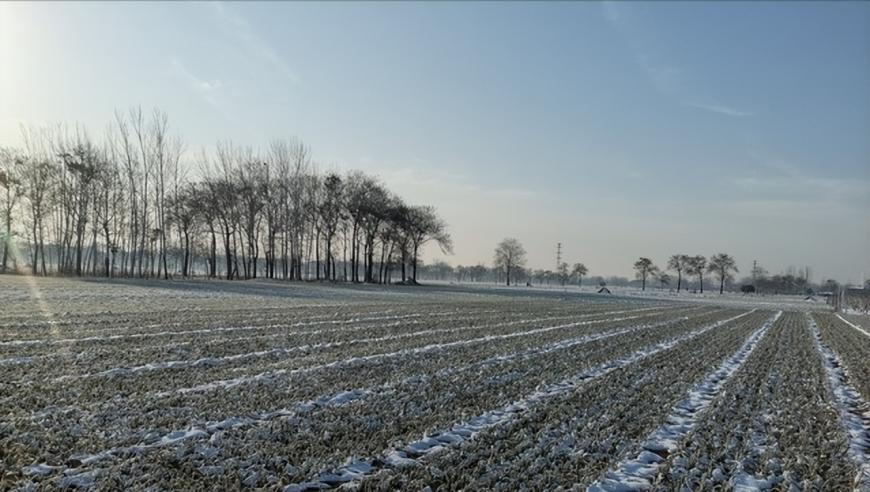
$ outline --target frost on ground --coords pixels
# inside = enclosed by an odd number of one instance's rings
[[[849,438],[849,454],[858,466],[859,471],[856,480],[856,486],[861,490],[870,490],[870,406],[852,386],[849,375],[838,355],[823,343],[817,323],[809,316],[807,321],[822,359],[828,378],[828,382],[836,405],[839,410],[842,424]]]
[[[853,328],[857,330],[863,334],[869,337],[870,337],[870,332],[869,332],[862,327],[848,320],[841,316],[842,315],[837,314],[836,317],[844,323]]]
[[[319,484],[328,484],[340,478],[342,482],[352,482],[361,480],[364,476],[374,473],[378,470],[377,464],[393,467],[416,466],[420,457],[440,451],[446,446],[457,445],[492,427],[504,424],[532,407],[567,394],[574,390],[577,386],[616,370],[673,347],[680,343],[751,313],[747,312],[742,314],[708,325],[684,335],[639,350],[625,357],[612,360],[532,393],[505,406],[485,412],[469,420],[456,424],[449,429],[432,433],[397,449],[393,449],[376,458],[360,461],[354,461],[335,471],[323,473],[313,481],[290,485],[287,491],[318,488]],[[360,472],[360,466],[364,466],[366,472]]]
[[[715,371],[705,377],[703,381],[690,391],[686,398],[674,407],[667,419],[667,423],[651,434],[643,445],[643,450],[637,457],[619,463],[613,471],[607,472],[603,478],[589,487],[589,491],[611,491],[646,490],[652,488],[652,480],[656,477],[661,463],[678,448],[683,438],[692,431],[704,411],[718,394],[729,377],[735,373],[746,360],[776,320],[783,314],[780,310],[750,336],[739,350],[730,357]]]
[[[30,286],[11,276],[0,291],[0,489],[226,489],[385,488],[550,489],[571,484],[587,488],[608,469],[624,471],[622,485],[649,485],[651,471],[709,412],[704,409],[719,397],[727,384],[766,336],[774,298],[756,306],[732,299],[720,305],[709,295],[703,303],[559,292],[442,286],[385,288],[269,282],[84,282],[61,279],[34,279]],[[819,344],[842,358],[855,393],[831,392],[832,404],[844,395],[866,399],[867,337],[851,319],[824,315]],[[785,464],[801,462],[801,449],[788,449],[763,426],[753,427],[751,441],[761,448],[774,448]],[[727,477],[733,487],[763,487],[766,474]],[[767,386],[778,382],[777,361],[765,375]],[[867,449],[856,445],[842,448],[852,464],[856,452]],[[823,484],[835,471],[814,467]],[[840,427],[836,414],[829,420],[845,435],[855,427]],[[860,435],[849,434],[850,442],[861,444]],[[855,399],[848,414],[855,418]]]

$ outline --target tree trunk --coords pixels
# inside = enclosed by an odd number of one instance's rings
[[[104,234],[106,241],[106,246],[105,269],[105,273],[106,277],[110,277],[110,256],[112,248],[110,238],[110,234],[109,230],[108,223],[104,223],[103,227],[104,229]]]
[[[231,237],[231,233],[228,227],[225,227],[224,234],[224,240],[226,260],[226,273],[225,275],[227,280],[231,280],[233,270],[232,266]]]
[[[6,211],[5,223],[4,246],[2,261],[2,272],[6,273],[9,253],[9,249],[11,241],[11,207],[8,207]],[[11,203],[10,191],[7,188],[7,203]]]
[[[374,240],[369,240],[371,241],[367,241],[367,259],[366,280],[369,284],[374,282],[373,275],[374,244]]]
[[[34,251],[34,256],[32,260],[32,274],[35,276],[38,272],[39,246],[37,234],[37,220],[34,220],[32,227],[32,232]]]
[[[412,273],[413,277],[412,278],[414,284],[415,282],[416,285],[417,279],[417,270],[418,256],[417,258],[418,252],[418,245],[415,244],[414,248],[413,257],[413,268]]]
[[[320,275],[321,271],[320,262],[320,243],[319,230],[315,235],[315,276],[316,280],[320,280],[321,276]]]
[[[186,279],[189,275],[190,255],[190,247],[189,232],[186,228],[183,232],[184,236],[184,257],[182,267],[182,274]]]

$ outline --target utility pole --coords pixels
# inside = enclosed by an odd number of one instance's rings
[[[562,243],[558,241],[557,245],[556,254],[556,270],[554,271],[558,272],[560,267],[562,263]]]

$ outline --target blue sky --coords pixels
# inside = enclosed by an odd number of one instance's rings
[[[829,276],[857,282],[870,270],[870,3],[827,2],[593,3],[253,3],[121,4],[1,4],[0,14],[0,145],[20,144],[18,123],[81,122],[99,136],[116,108],[160,106],[193,151],[228,138],[245,145],[264,146],[274,137],[298,136],[312,146],[315,159],[326,169],[360,168],[379,175],[410,202],[435,204],[451,225],[457,252],[447,261],[464,264],[490,260],[492,248],[501,237],[516,236],[526,245],[532,266],[552,268],[556,241],[563,241],[566,259],[584,261],[593,273],[629,275],[634,258],[648,255],[661,265],[671,253],[733,253],[744,273],[755,258],[774,273],[789,266],[812,265],[816,281]]]

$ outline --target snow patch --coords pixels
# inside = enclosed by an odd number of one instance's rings
[[[750,336],[738,350],[691,390],[686,398],[674,407],[665,424],[651,434],[643,445],[643,451],[635,458],[620,462],[615,470],[606,472],[603,478],[589,486],[587,490],[594,492],[607,492],[651,489],[653,480],[657,474],[664,457],[674,452],[683,440],[695,427],[701,414],[718,395],[726,382],[743,364],[776,320],[782,315],[782,311],[778,311]]]
[[[713,323],[687,333],[636,351],[626,356],[615,359],[586,370],[571,377],[533,392],[514,402],[486,412],[469,420],[455,425],[449,429],[431,434],[404,446],[386,451],[380,458],[363,461],[373,466],[366,472],[352,471],[346,465],[336,470],[323,473],[312,481],[289,485],[284,491],[296,491],[308,488],[320,488],[324,485],[333,486],[319,479],[324,476],[354,477],[352,482],[359,482],[366,476],[373,474],[380,468],[374,464],[396,468],[420,466],[422,457],[474,438],[478,434],[490,428],[507,423],[538,404],[569,394],[580,385],[603,376],[615,370],[625,367],[691,339],[711,330],[750,314],[753,310],[730,318]]]
[[[281,377],[298,375],[331,368],[343,367],[406,356],[412,356],[462,346],[532,335],[570,328],[608,322],[616,322],[637,319],[646,315],[637,315],[597,320],[582,321],[523,331],[497,335],[489,335],[481,337],[448,342],[431,344],[424,346],[364,356],[357,356],[349,358],[292,370],[282,369],[271,371],[267,371],[254,375],[210,382],[195,386],[156,393],[156,397],[166,397],[176,394],[198,393],[231,388],[239,385],[272,380]]]
[[[870,405],[862,399],[861,395],[849,384],[849,376],[837,354],[822,342],[821,335],[815,321],[808,314],[807,321],[817,350],[821,355],[831,391],[840,414],[840,418],[849,440],[849,455],[859,468],[859,474],[856,478],[857,490],[870,490]]]
[[[857,330],[863,334],[869,337],[870,337],[870,332],[867,331],[860,326],[851,322],[848,320],[842,317],[841,315],[837,314],[836,316],[842,321],[853,328]]]

